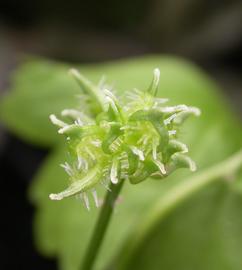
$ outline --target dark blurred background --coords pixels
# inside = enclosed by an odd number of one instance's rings
[[[0,94],[7,90],[9,85],[9,76],[22,60],[24,54],[34,54],[65,61],[82,63],[102,61],[134,56],[139,56],[152,53],[164,53],[173,54],[185,57],[195,62],[207,71],[221,86],[231,105],[238,114],[242,115],[242,0],[135,0],[131,1],[119,0],[94,0],[84,1],[70,0],[66,1],[58,0],[31,0],[1,0],[0,8]],[[55,261],[41,257],[36,251],[32,239],[32,218],[34,210],[26,198],[26,191],[33,175],[43,159],[48,154],[48,149],[39,149],[24,143],[0,127],[0,166],[1,174],[2,204],[1,233],[0,252],[1,256],[0,269],[56,269]],[[12,186],[14,180],[14,190]]]

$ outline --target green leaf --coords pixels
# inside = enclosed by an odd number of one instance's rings
[[[51,146],[56,145],[53,152],[41,167],[30,190],[30,198],[36,206],[35,229],[35,237],[38,248],[45,255],[58,257],[60,269],[67,270],[77,270],[82,259],[95,223],[98,210],[93,209],[88,213],[81,204],[73,198],[58,202],[49,201],[48,195],[53,192],[58,192],[67,186],[67,178],[58,164],[66,160],[65,151],[60,144],[55,128],[49,124],[48,115],[52,113],[58,114],[62,109],[78,106],[75,95],[81,92],[73,81],[65,74],[69,67],[42,60],[30,62],[21,67],[14,78],[13,88],[9,95],[5,97],[1,103],[0,118],[12,131],[22,138],[38,144]],[[158,94],[161,97],[168,97],[171,104],[183,103],[201,108],[202,116],[195,121],[190,118],[181,131],[182,142],[188,144],[191,151],[190,155],[198,165],[198,172],[224,159],[241,147],[241,127],[239,122],[231,112],[216,86],[198,69],[192,65],[182,60],[169,57],[154,56],[103,64],[79,66],[80,71],[96,83],[104,73],[108,79],[121,93],[134,87],[142,90],[148,88],[148,83],[151,78],[152,70],[157,66],[161,72]],[[219,261],[223,253],[223,261],[229,266],[228,261],[236,259],[232,254],[241,241],[238,236],[242,226],[236,215],[241,203],[237,187],[231,188],[215,184],[200,193],[191,197],[183,204],[178,205],[168,217],[148,235],[147,245],[141,247],[139,252],[129,260],[128,265],[133,269],[181,269],[179,263],[188,269],[194,269],[193,264],[188,265],[189,258],[183,256],[188,256],[190,251],[194,258],[193,263],[199,259],[204,260],[202,269],[209,269],[210,265],[206,258],[211,257],[213,270],[222,269]],[[116,211],[110,225],[98,258],[95,269],[102,269],[116,257],[117,264],[112,268],[116,269],[123,257],[128,256],[128,250],[119,251],[127,238],[139,225],[140,219],[148,214],[156,201],[167,194],[176,186],[186,180],[191,173],[187,171],[180,170],[163,181],[148,180],[138,185],[125,184],[120,202],[116,207]],[[199,222],[203,224],[212,216],[217,216],[209,225],[208,231],[212,238],[201,236],[200,230],[205,228]],[[226,231],[228,254],[219,250],[223,230]],[[233,234],[229,235],[229,230],[223,229],[226,216],[230,218],[229,214],[233,215],[231,223]],[[208,244],[207,238],[211,239],[208,252],[199,258],[201,253]],[[213,235],[213,228],[219,228],[219,233]],[[185,242],[187,253],[183,249],[181,241]],[[142,257],[143,264],[139,263],[137,256]],[[159,241],[154,240],[157,233]],[[102,196],[103,190],[98,192]],[[229,206],[222,206],[227,202]],[[186,238],[190,240],[186,245]],[[149,250],[153,251],[152,255]]]
[[[51,62],[45,61],[38,61],[34,62],[30,61],[21,66],[13,78],[12,88],[7,96],[5,96],[0,105],[0,118],[11,131],[25,140],[39,145],[48,146],[54,145],[58,140],[55,129],[48,119],[50,114],[53,113],[59,114],[64,107],[76,107],[78,104],[78,100],[73,98],[74,95],[81,92],[71,77],[67,75],[68,68],[63,65],[57,65]]]
[[[207,187],[191,197],[190,199],[178,207],[166,217],[163,221],[158,223],[147,237],[145,242],[140,245],[130,259],[123,269],[150,269],[154,270],[162,269],[171,270],[178,269],[182,270],[193,269],[202,270],[207,269],[234,270],[241,269],[242,261],[241,253],[242,247],[242,221],[241,217],[242,199],[241,195],[232,191],[229,185],[222,180],[213,185]],[[119,260],[118,265],[121,265]]]

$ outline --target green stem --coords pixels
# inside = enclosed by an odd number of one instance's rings
[[[140,246],[146,241],[147,237],[154,227],[160,222],[175,208],[182,202],[187,199],[191,195],[200,190],[207,185],[222,178],[225,178],[231,176],[242,167],[242,149],[232,156],[216,165],[201,172],[196,174],[170,189],[164,196],[160,198],[154,206],[142,218],[138,223],[139,224],[132,233],[132,241],[128,241],[124,248],[125,252],[121,262],[119,259],[119,263],[117,269],[124,269],[128,268],[128,264],[130,259],[138,252]]]
[[[111,191],[107,191],[106,195],[105,200],[100,213],[89,244],[82,266],[80,269],[83,270],[89,270],[93,269],[94,264],[100,248],[103,240],[113,212],[115,202],[120,192],[124,182],[124,180],[122,180],[117,184],[112,184],[111,182],[110,187]]]

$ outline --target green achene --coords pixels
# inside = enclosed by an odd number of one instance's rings
[[[61,165],[69,175],[70,181],[69,187],[60,193],[50,195],[50,199],[58,200],[75,195],[83,199],[87,208],[89,209],[89,201],[86,192],[91,191],[97,207],[100,205],[97,197],[96,186],[102,183],[106,188],[109,181],[116,184],[123,180],[129,180],[132,184],[136,184],[148,178],[162,179],[178,168],[189,168],[194,172],[196,168],[195,163],[185,154],[189,151],[186,145],[177,140],[177,132],[184,121],[189,115],[200,115],[200,110],[195,107],[189,107],[185,105],[164,106],[168,99],[156,98],[158,88],[160,73],[159,69],[154,69],[153,79],[147,90],[143,91],[136,89],[127,93],[128,103],[116,97],[108,85],[102,84],[96,86],[75,70],[70,71],[81,87],[84,94],[82,98],[88,103],[88,109],[83,111],[76,109],[65,109],[62,114],[66,121],[59,120],[54,114],[50,116],[51,121],[60,128],[57,133],[65,135],[71,158],[72,164],[65,163]]]

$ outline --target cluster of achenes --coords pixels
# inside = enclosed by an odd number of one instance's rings
[[[160,71],[155,68],[151,85],[146,91],[134,90],[125,95],[131,101],[125,104],[101,83],[97,87],[75,70],[70,71],[80,85],[84,94],[81,99],[85,102],[83,111],[68,109],[62,111],[62,116],[72,122],[71,124],[58,120],[55,115],[50,116],[51,121],[60,128],[58,132],[65,135],[71,159],[71,166],[67,162],[61,165],[70,177],[70,184],[67,189],[57,194],[50,194],[51,200],[60,200],[66,197],[76,195],[84,200],[85,204],[89,208],[87,192],[91,190],[97,207],[98,203],[95,187],[99,184],[106,186],[107,180],[115,184],[124,179],[129,180],[132,184],[136,184],[148,178],[162,179],[178,168],[187,167],[193,172],[196,168],[195,163],[185,154],[189,151],[186,145],[177,140],[177,131],[185,119],[190,115],[200,115],[199,108],[189,107],[185,105],[169,106],[162,105],[168,100],[156,97],[159,81]]]

